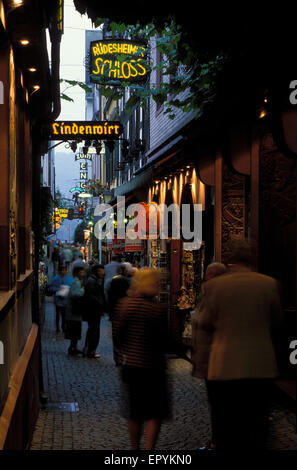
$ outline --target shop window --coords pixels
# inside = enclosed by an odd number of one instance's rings
[[[168,213],[168,238],[172,238],[173,226],[173,216],[170,210]],[[172,189],[169,189],[166,194],[165,203],[165,204],[167,208],[173,204],[174,204],[173,195]]]
[[[194,230],[194,206],[193,201],[191,184],[187,183],[184,187],[182,192],[181,201],[181,209],[183,204],[189,206],[190,208],[190,226],[189,228],[192,233]],[[182,216],[182,210],[181,212],[181,228],[183,223]],[[189,242],[193,240],[187,240]]]

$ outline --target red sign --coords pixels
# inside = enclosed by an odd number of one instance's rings
[[[139,252],[143,251],[143,249],[142,240],[140,239],[132,240],[128,238],[126,238],[125,243],[125,252]]]

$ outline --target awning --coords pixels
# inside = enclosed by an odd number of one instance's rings
[[[172,158],[184,149],[180,146],[184,140],[183,136],[178,136],[166,145],[157,151],[155,150],[146,155],[149,160],[144,166],[136,171],[134,175],[139,175],[143,171],[145,171],[156,166],[160,166],[164,161]],[[170,150],[172,152],[169,154]]]
[[[114,197],[131,193],[133,191],[138,188],[142,187],[145,185],[150,183],[152,179],[153,173],[153,169],[149,168],[140,174],[136,176],[126,183],[118,187],[114,188],[113,193],[114,191]]]
[[[109,213],[111,213],[111,211],[115,211],[118,208],[123,206],[124,203],[126,205],[127,202],[133,198],[133,195],[128,195],[130,196],[125,197],[125,201],[120,202],[112,205],[105,211],[99,216],[94,216],[94,221],[95,223],[99,221],[100,219],[104,217]]]

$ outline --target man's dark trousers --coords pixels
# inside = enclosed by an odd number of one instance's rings
[[[91,354],[95,353],[99,343],[100,335],[100,328],[101,316],[99,315],[93,315],[89,317],[88,322],[88,328],[86,336],[85,349],[87,354]]]

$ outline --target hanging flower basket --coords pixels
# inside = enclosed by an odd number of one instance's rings
[[[107,185],[103,185],[100,180],[101,179],[89,179],[88,182],[85,187],[85,191],[91,194],[95,197],[99,197],[103,195],[103,191],[106,189]]]

